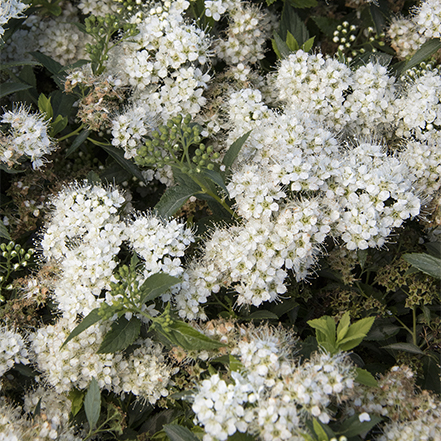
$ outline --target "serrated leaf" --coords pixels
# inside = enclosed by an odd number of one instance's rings
[[[371,373],[364,369],[356,367],[356,371],[357,375],[355,379],[356,382],[363,385],[370,387],[378,387],[378,383],[374,376]]]
[[[98,421],[100,415],[101,407],[101,396],[99,386],[97,380],[93,377],[90,384],[84,400],[84,406],[86,417],[90,427],[90,432],[94,429]]]
[[[47,119],[52,119],[53,115],[53,111],[51,103],[50,104],[51,99],[46,97],[43,93],[41,93],[38,98],[38,107],[40,111],[40,112],[45,114]]]
[[[99,308],[96,308],[89,313],[76,327],[69,335],[63,343],[60,349],[61,349],[71,340],[96,323],[101,320],[101,316],[99,314]]]
[[[11,238],[7,229],[2,220],[0,220],[0,238],[5,238],[3,239],[11,240]]]
[[[292,32],[287,31],[286,44],[290,51],[294,52],[298,50],[299,48],[299,44],[291,33]]]
[[[167,219],[174,215],[185,203],[188,199],[196,193],[194,187],[188,187],[180,185],[175,185],[177,186],[167,188],[159,201],[154,208],[158,215],[166,219]]]
[[[242,147],[252,132],[250,131],[240,137],[234,142],[231,145],[225,155],[222,161],[222,163],[226,168],[226,170],[229,170],[233,164],[237,157]]]
[[[344,423],[339,426],[338,434],[343,435],[347,437],[354,437],[361,434],[366,433],[382,421],[382,418],[378,416],[373,414],[369,414],[370,418],[370,421],[366,421],[360,422],[358,414],[351,417],[344,421]]]
[[[162,294],[169,290],[173,286],[181,282],[181,279],[176,277],[171,276],[165,273],[156,273],[147,278],[146,280],[140,288],[141,292],[143,293],[141,299],[141,305],[148,301],[152,301]]]
[[[89,136],[90,130],[86,129],[82,131],[81,131],[77,137],[76,137],[71,145],[67,151],[65,155],[65,157],[67,157],[80,147],[87,138]]]
[[[2,98],[8,95],[19,91],[23,91],[32,88],[32,86],[27,84],[21,83],[15,83],[9,82],[11,83],[4,83],[0,84],[0,98]]]
[[[198,331],[188,324],[182,321],[173,321],[167,332],[161,332],[174,343],[187,350],[213,350],[225,346],[225,345],[217,341],[211,339]]]
[[[315,36],[314,36],[310,38],[302,45],[301,49],[305,52],[309,52],[312,48],[315,40]]]
[[[303,21],[302,20],[288,1],[285,1],[280,22],[280,29],[279,36],[281,37],[282,41],[286,41],[287,34],[288,30],[293,36],[297,42],[300,47],[310,38],[309,33]],[[277,42],[279,49],[280,49],[279,43]]]
[[[279,35],[278,33],[274,32],[274,39],[272,40],[273,48],[275,51],[279,59],[284,59],[288,57],[291,52],[289,48],[285,42]]]
[[[63,66],[59,63],[48,56],[40,52],[29,52],[29,54],[45,67],[49,72],[55,75],[57,75],[63,68]]]
[[[81,409],[82,408],[85,396],[85,392],[74,388],[69,391],[68,397],[71,402],[71,412],[73,416],[76,416]]]
[[[432,256],[428,254],[422,253],[413,253],[411,254],[405,254],[401,257],[413,266],[420,270],[420,271],[433,277],[441,280],[441,259]]]
[[[321,31],[327,36],[331,38],[333,37],[333,34],[337,27],[341,22],[337,19],[329,17],[319,16],[313,16],[311,17],[320,30]]]
[[[214,170],[203,169],[201,173],[204,176],[209,179],[217,185],[222,188],[222,189],[229,198],[229,193],[223,179],[221,174],[218,172]]]
[[[382,347],[383,349],[387,349],[398,350],[407,352],[420,355],[425,355],[425,353],[417,346],[411,343],[410,343],[398,342],[400,343],[395,343],[387,345]]]
[[[144,181],[144,177],[136,165],[131,161],[125,158],[122,150],[117,148],[110,145],[104,145],[100,144],[100,147],[104,150],[124,169],[130,173],[142,182]]]
[[[171,441],[199,441],[199,438],[195,435],[186,427],[175,424],[167,424],[163,426],[167,435]]]
[[[305,8],[309,8],[317,6],[318,4],[317,0],[289,0],[291,4],[293,7],[301,9]]]
[[[124,350],[134,342],[138,337],[140,332],[141,324],[140,320],[133,316],[129,321],[124,317],[120,317],[117,321],[113,323],[109,332],[105,336],[97,352],[98,353],[115,353]]]
[[[347,311],[340,320],[337,329],[337,344],[345,337],[349,328],[350,324],[350,315],[348,311]]]
[[[402,74],[409,69],[410,69],[418,65],[427,59],[441,48],[441,40],[438,38],[432,39],[425,42],[407,63],[399,70],[396,71]]]

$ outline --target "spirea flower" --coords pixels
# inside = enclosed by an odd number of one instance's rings
[[[24,338],[18,333],[3,326],[0,330],[0,377],[4,375],[7,371],[13,367],[15,363],[21,363],[27,365],[29,362],[29,357]]]
[[[0,38],[2,37],[5,31],[3,25],[7,24],[11,18],[17,18],[21,17],[22,12],[27,9],[30,5],[25,4],[18,0],[3,0],[0,5]]]
[[[43,114],[37,113],[30,113],[29,109],[22,105],[14,110],[5,112],[2,116],[0,122],[2,123],[9,124],[9,134],[0,133],[0,161],[12,166],[19,163],[19,159],[23,156],[29,157],[35,170],[43,165],[44,161],[44,155],[49,154],[58,147],[50,138],[48,134],[49,126],[48,122]]]
[[[421,2],[419,6],[416,10],[415,16],[413,18],[416,24],[420,27],[419,32],[429,39],[432,38],[440,38],[441,34],[441,4],[436,0],[426,0]]]

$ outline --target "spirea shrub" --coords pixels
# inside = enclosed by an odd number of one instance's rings
[[[168,0],[159,2],[135,0],[5,1],[0,3],[0,158],[2,202],[0,206],[0,440],[33,440],[150,439],[158,441],[288,440],[292,441],[441,440],[439,355],[441,345],[440,296],[441,80],[439,67],[441,8],[437,1],[375,1],[269,0],[258,2],[235,0]]]

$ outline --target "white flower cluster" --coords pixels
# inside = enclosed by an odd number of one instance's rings
[[[67,187],[52,200],[54,208],[51,220],[47,224],[41,243],[45,259],[54,259],[58,261],[62,274],[55,288],[54,296],[60,310],[74,321],[79,313],[86,315],[104,299],[97,299],[103,289],[109,289],[111,281],[114,281],[113,271],[117,265],[116,257],[124,238],[124,225],[119,216],[119,212],[125,202],[125,198],[118,190],[85,183],[84,185],[77,184]],[[72,291],[76,293],[73,297]]]
[[[420,27],[419,32],[424,35],[427,39],[434,38],[441,38],[441,3],[437,0],[426,0],[421,2],[419,6],[413,19],[418,26]]]
[[[119,1],[111,0],[81,0],[78,5],[78,7],[84,15],[92,14],[95,16],[104,16],[107,14],[115,14],[121,6],[121,4]]]
[[[162,346],[148,339],[135,341],[138,348],[134,352],[124,357],[122,353],[108,354],[96,353],[109,327],[105,324],[99,324],[89,327],[79,336],[68,342],[64,348],[60,349],[64,341],[77,324],[66,318],[61,318],[56,324],[43,327],[30,335],[31,345],[30,347],[39,371],[43,373],[45,381],[60,394],[68,392],[74,387],[81,389],[86,389],[93,377],[96,379],[101,389],[112,391],[117,394],[126,393],[132,393],[154,404],[162,396],[166,396],[168,392],[166,388],[171,374],[171,369],[166,365],[162,350]]]
[[[79,22],[79,12],[78,8],[70,3],[63,3],[62,12],[58,17],[47,19],[34,14],[25,22],[25,26],[13,34],[2,51],[2,59],[9,61],[15,61],[34,60],[26,52],[35,51],[39,51],[47,55],[63,65],[72,64],[80,59],[87,59],[88,57],[85,48],[87,43],[92,43],[95,41],[90,36],[83,33],[72,23]]]
[[[49,138],[48,133],[49,125],[43,114],[37,113],[32,114],[27,108],[22,106],[14,110],[5,112],[2,116],[0,122],[5,123],[10,125],[9,134],[0,133],[0,161],[12,166],[19,163],[19,159],[24,155],[28,157],[32,162],[33,168],[37,169],[43,165],[44,161],[44,155],[50,153],[56,149],[57,145]]]
[[[236,3],[236,0],[204,0],[205,12],[206,17],[212,17],[216,21],[220,21],[221,17],[225,12],[233,9]]]
[[[15,363],[21,363],[25,365],[29,364],[28,353],[25,342],[22,336],[18,333],[3,326],[0,330],[0,377],[4,375],[7,371],[13,367]]]
[[[298,364],[292,357],[292,338],[281,329],[258,328],[253,331],[245,331],[233,352],[240,360],[239,372],[232,372],[229,380],[222,379],[217,373],[202,382],[194,398],[193,409],[196,415],[196,422],[204,427],[205,432],[204,441],[225,440],[237,431],[252,433],[263,441],[286,440],[300,441],[307,432],[305,423],[308,418],[315,417],[327,425],[332,415],[332,405],[346,398],[354,387],[355,370],[347,355],[343,354],[331,355],[324,353],[314,353],[309,361]]]
[[[431,413],[429,414],[425,414],[420,418],[416,420],[403,422],[392,422],[383,427],[384,434],[378,438],[378,441],[417,441],[424,440],[435,441],[441,439],[441,418]]]
[[[5,31],[3,26],[8,23],[11,18],[19,18],[24,10],[25,10],[30,6],[23,3],[19,0],[5,0],[0,3],[0,39],[3,35]]]
[[[230,23],[226,33],[226,38],[217,40],[214,45],[214,50],[217,56],[225,61],[229,64],[235,65],[242,63],[245,65],[254,64],[263,59],[265,50],[264,46],[266,41],[272,34],[273,30],[270,16],[260,11],[258,7],[238,2],[230,12]]]

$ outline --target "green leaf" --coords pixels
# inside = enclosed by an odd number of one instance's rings
[[[84,400],[84,407],[88,423],[90,427],[90,432],[94,429],[98,421],[100,415],[101,407],[101,396],[99,386],[97,380],[93,377],[90,384]]]
[[[222,189],[229,198],[229,193],[223,179],[221,174],[218,172],[214,170],[203,169],[201,173],[204,176],[209,179],[217,185],[222,188]]]
[[[26,90],[32,88],[32,86],[27,84],[21,83],[15,83],[9,82],[11,83],[4,83],[0,84],[0,98],[2,98],[10,94],[20,91]]]
[[[61,349],[71,340],[80,334],[88,328],[96,323],[101,320],[101,316],[99,314],[99,308],[95,308],[97,309],[92,310],[77,326],[69,335],[64,342],[60,348]]]
[[[328,316],[325,316],[318,319],[308,321],[307,323],[313,328],[320,332],[317,333],[317,340],[320,345],[322,345],[327,342],[333,346],[335,346],[335,341],[336,327],[335,322],[333,318]]]
[[[371,429],[382,421],[382,418],[378,416],[373,414],[369,414],[370,418],[370,421],[366,421],[360,422],[359,415],[354,415],[346,420],[339,427],[338,434],[348,437],[354,437],[361,434],[365,433],[371,430]]]
[[[0,220],[0,238],[5,238],[3,239],[11,240],[11,238],[7,229],[2,220]]]
[[[188,199],[196,193],[194,186],[188,186],[176,185],[176,186],[167,188],[159,201],[154,208],[158,215],[166,219],[167,219],[174,215],[185,203]],[[199,191],[201,190],[199,186]]]
[[[341,22],[337,19],[329,17],[319,16],[312,16],[311,18],[322,32],[327,36],[331,38],[333,37],[333,34],[337,27]]]
[[[360,265],[361,269],[365,269],[364,268],[368,255],[369,251],[368,249],[364,250],[359,250],[361,249],[357,250],[357,255],[358,261]]]
[[[169,326],[169,330],[163,331],[165,330],[160,331],[164,335],[172,342],[187,350],[213,350],[225,346],[225,345],[217,341],[211,339],[198,331],[188,324],[182,321],[175,321]]]
[[[0,70],[8,69],[10,68],[24,66],[38,66],[41,64],[35,61],[23,61],[21,62],[17,62],[3,63],[3,61],[0,65]]]
[[[364,369],[357,367],[356,369],[357,375],[355,379],[356,382],[363,385],[370,387],[378,387],[378,383],[374,376],[371,373]]]
[[[301,49],[305,52],[309,52],[312,48],[315,40],[315,36],[314,36],[310,38],[302,45]]]
[[[288,57],[291,52],[288,46],[276,32],[274,32],[274,38],[272,41],[272,45],[275,52],[279,59],[283,59]]]
[[[51,103],[51,99],[46,97],[43,93],[41,93],[38,98],[38,107],[41,113],[47,114],[46,115],[46,119],[52,119],[53,115],[53,111]]]
[[[71,402],[71,412],[73,416],[76,416],[81,409],[82,408],[85,396],[85,392],[79,390],[75,388],[74,388],[69,391],[68,397]]]
[[[425,390],[433,390],[436,394],[441,394],[441,386],[439,364],[440,357],[439,353],[431,353],[435,357],[428,356],[423,358],[423,377],[421,387]],[[438,360],[438,364],[434,359],[434,358]]]
[[[141,301],[141,305],[149,301],[152,301],[162,294],[169,290],[173,286],[181,282],[181,279],[176,277],[171,276],[165,273],[156,273],[147,278],[146,280],[140,288],[142,294]]]
[[[141,323],[139,319],[133,316],[129,321],[124,317],[122,317],[112,324],[111,329],[105,336],[97,352],[98,353],[115,353],[124,350],[136,340],[140,333]]]
[[[68,123],[68,118],[58,114],[55,120],[51,122],[51,127],[50,136],[54,136],[66,128],[66,127]]]
[[[295,39],[300,47],[310,38],[309,33],[304,23],[295,11],[288,1],[285,1],[280,22],[280,30],[279,35],[284,42],[287,38],[287,32],[289,31]],[[280,50],[278,42],[277,44]]]
[[[80,147],[87,138],[89,136],[90,130],[86,129],[82,131],[81,131],[77,137],[75,139],[72,144],[67,151],[65,157],[67,157],[71,155],[75,150]]]
[[[375,323],[369,332],[365,339],[368,340],[384,340],[397,334],[401,329],[401,327],[397,325],[389,323],[388,321],[385,322]]]
[[[370,14],[375,27],[375,31],[377,34],[381,34],[387,26],[387,22],[389,18],[389,11],[387,3],[386,4],[381,0],[377,0],[377,4],[370,4]]]
[[[278,316],[274,313],[270,311],[266,310],[258,310],[245,317],[244,317],[240,319],[247,320],[277,320]]]
[[[124,154],[122,150],[112,146],[108,145],[99,144],[101,148],[107,152],[121,167],[130,173],[142,182],[144,181],[144,177],[136,165],[131,161],[125,158],[124,159]]]
[[[62,71],[63,67],[62,65],[48,56],[43,54],[39,52],[29,52],[29,54],[45,67],[49,72],[55,75],[56,75]]]
[[[420,271],[433,277],[441,280],[441,259],[432,256],[428,254],[422,253],[413,253],[411,254],[405,254],[401,257],[413,266],[420,270]]]
[[[229,367],[231,371],[239,372],[244,370],[244,366],[240,361],[239,359],[232,355],[229,355]]]
[[[225,155],[222,161],[222,163],[226,168],[227,172],[230,169],[237,157],[242,147],[248,138],[251,133],[251,130],[240,137],[234,142],[231,145]]]
[[[296,8],[302,9],[303,8],[308,8],[317,6],[318,4],[317,0],[289,0],[292,6]]]
[[[347,311],[340,320],[340,321],[337,328],[337,345],[346,335],[350,325],[350,315],[348,311]]]
[[[375,320],[375,317],[369,317],[360,320],[351,325],[348,330],[344,339],[338,342],[338,346],[340,350],[346,351],[354,348],[359,345],[364,338],[368,333],[372,326]]]
[[[292,32],[287,31],[286,44],[290,51],[294,52],[298,50],[299,50],[299,44],[291,33]]]
[[[417,346],[411,343],[410,343],[398,342],[400,343],[395,343],[387,345],[382,347],[384,349],[389,349],[403,351],[415,354],[421,355],[425,355],[425,353]]]
[[[167,424],[163,426],[167,435],[171,441],[199,441],[199,438],[195,435],[186,427],[175,424]]]
[[[320,441],[328,441],[329,439],[328,435],[327,434],[320,423],[319,423],[317,419],[314,418],[313,421],[313,428],[315,433]]]
[[[403,67],[396,71],[400,74],[403,74],[407,70],[412,68],[418,65],[427,59],[441,48],[441,40],[438,38],[426,41],[407,63]]]

